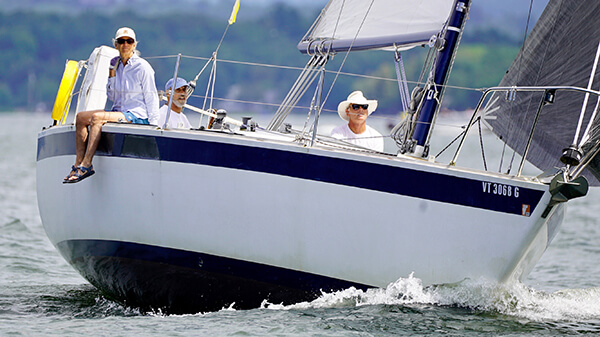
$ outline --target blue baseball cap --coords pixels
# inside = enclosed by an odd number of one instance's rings
[[[175,90],[188,85],[188,82],[182,78],[180,78],[178,77],[176,81]],[[168,80],[165,86],[165,91],[169,91],[169,89],[171,89],[173,83],[173,79],[172,78]]]

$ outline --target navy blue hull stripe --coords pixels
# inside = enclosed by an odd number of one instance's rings
[[[520,215],[534,211],[543,195],[543,191],[496,184],[484,181],[468,179],[459,177],[354,160],[328,157],[296,152],[198,140],[181,139],[158,136],[136,136],[104,132],[97,155],[109,156],[130,157],[186,163],[190,163],[273,174],[349,186],[436,201]],[[74,141],[74,131],[46,136],[38,139],[38,160],[54,156],[75,154]]]
[[[167,313],[193,313],[219,310],[235,303],[234,308],[245,309],[258,308],[264,299],[272,303],[291,304],[315,299],[321,294],[321,290],[328,292],[353,287],[365,290],[369,286],[298,271],[189,251],[126,242],[98,240],[69,240],[58,243],[57,247],[66,260],[72,265],[88,280],[108,297],[133,307],[138,307],[147,310],[160,310]]]

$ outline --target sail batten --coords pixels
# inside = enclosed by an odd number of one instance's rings
[[[312,53],[317,48],[326,51],[362,50],[412,46],[426,43],[433,36],[439,33],[443,28],[452,9],[453,1],[445,0],[418,0],[407,2],[400,2],[393,0],[331,0],[305,37],[298,45],[299,51]]]

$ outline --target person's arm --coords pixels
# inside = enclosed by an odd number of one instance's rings
[[[159,115],[159,99],[155,83],[154,71],[148,63],[148,69],[144,73],[142,77],[142,87],[146,109],[148,116],[148,120],[150,124],[155,125],[162,126],[158,125]]]
[[[118,56],[111,59],[109,67],[109,76],[107,84],[107,95],[108,99],[114,102],[115,98],[115,78],[116,70],[118,66],[120,61],[120,57]]]

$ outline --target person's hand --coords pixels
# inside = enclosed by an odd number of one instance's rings
[[[114,77],[116,73],[116,70],[120,62],[120,56],[115,56],[117,57],[112,58],[110,62],[109,71],[109,78]]]
[[[117,57],[112,58],[110,62],[110,65],[109,69],[116,69],[118,66],[119,61],[120,63],[120,56],[115,56]]]

